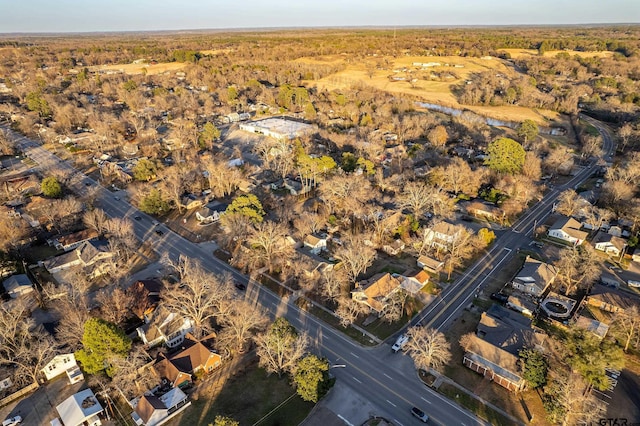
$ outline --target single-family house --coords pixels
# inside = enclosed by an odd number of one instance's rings
[[[518,361],[518,357],[502,349],[491,344],[475,335],[470,335],[467,344],[466,351],[463,358],[463,364],[470,369],[511,391],[516,392],[523,390],[526,385],[521,368]]]
[[[501,209],[497,206],[478,201],[471,201],[463,207],[467,214],[473,216],[484,219],[494,222],[501,223],[505,220],[506,213]]]
[[[368,306],[379,315],[382,315],[389,302],[389,298],[396,292],[401,289],[401,284],[400,280],[394,277],[389,273],[380,273],[375,275],[368,280],[357,283],[355,288],[351,293],[353,300]]]
[[[527,257],[522,267],[515,277],[512,282],[512,287],[524,293],[539,297],[543,294],[546,290],[554,281],[557,274],[557,270],[554,266],[527,256]]]
[[[384,252],[392,256],[395,256],[399,254],[404,250],[405,246],[404,242],[402,240],[398,239],[391,243],[385,244],[382,248]]]
[[[640,306],[640,298],[636,296],[618,289],[605,286],[600,284],[597,284],[592,287],[590,294],[586,298],[586,303],[597,308],[605,311],[614,313],[619,312],[623,312],[633,306]]]
[[[128,287],[127,292],[130,298],[130,304],[132,312],[140,319],[150,319],[152,314],[160,302],[160,293],[163,287],[162,281],[156,279],[137,280],[135,283]]]
[[[189,332],[185,337],[181,345],[181,350],[175,354],[169,355],[161,354],[158,362],[154,364],[154,368],[159,376],[168,382],[174,387],[181,387],[190,384],[192,381],[193,375],[199,372],[209,373],[221,366],[222,360],[220,355],[211,349],[213,339],[215,334],[210,335],[201,341],[197,340]]]
[[[310,252],[317,255],[322,251],[327,251],[327,241],[326,237],[316,236],[317,235],[310,234],[305,237],[304,242],[304,247],[310,249]]]
[[[532,320],[520,314],[495,304],[491,308],[482,314],[476,332],[477,336],[490,343],[518,357],[518,352],[525,347],[533,348],[537,348],[544,352],[544,345],[545,335],[537,329],[532,327]]]
[[[408,271],[403,274],[401,284],[401,288],[405,291],[410,294],[417,294],[429,281],[429,277],[428,273],[423,270],[417,271]]]
[[[518,352],[525,347],[531,347],[544,351],[543,347],[545,335],[531,327],[531,320],[498,305],[494,305],[482,315],[475,334],[471,336],[465,344],[464,365],[511,391],[520,391],[527,385],[523,379],[521,366],[518,360]]]
[[[196,212],[196,219],[200,222],[205,224],[212,223],[219,221],[225,209],[221,210],[209,207],[204,207]]]
[[[64,426],[98,426],[102,425],[99,415],[104,411],[102,407],[91,389],[86,389],[69,397],[60,404],[55,407]]]
[[[618,236],[616,236],[610,233],[606,233],[602,231],[598,231],[594,238],[592,242],[593,245],[596,250],[602,251],[610,255],[618,257],[622,254],[626,247],[626,240]]]
[[[74,249],[82,244],[82,243],[93,240],[98,238],[99,235],[97,231],[92,229],[86,229],[77,232],[59,237],[53,241],[53,243],[56,249],[65,251],[66,252]]]
[[[283,179],[283,187],[289,191],[291,195],[303,195],[308,193],[312,190],[311,186],[304,184],[298,181],[287,178]]]
[[[611,225],[607,231],[608,235],[609,234],[616,237],[621,237],[623,233],[623,231],[621,227],[617,225],[613,225],[612,227]]]
[[[571,217],[561,217],[548,229],[548,235],[574,245],[580,245],[585,241],[588,236],[587,232],[581,230],[581,223]]]
[[[444,266],[444,262],[425,255],[421,255],[417,260],[417,266],[427,271],[435,274],[439,272]]]
[[[156,346],[163,343],[170,348],[176,347],[182,343],[187,333],[193,332],[194,323],[192,319],[180,315],[169,311],[161,306],[153,312],[151,320],[142,326],[137,328],[136,330],[143,343],[149,347]]]
[[[55,273],[72,267],[79,266],[86,268],[88,273],[93,277],[101,275],[106,271],[103,267],[105,262],[113,257],[114,253],[110,251],[108,242],[99,240],[90,240],[82,243],[72,251],[49,259],[43,262],[43,266],[51,273]]]
[[[7,294],[12,298],[16,298],[22,295],[30,293],[34,291],[33,284],[29,278],[26,274],[16,274],[18,275],[13,275],[3,281],[3,285]]]
[[[158,426],[164,424],[191,404],[187,399],[186,395],[181,389],[176,387],[164,394],[159,396],[151,395],[145,395],[140,398],[135,405],[134,410],[131,416],[137,426]]]
[[[438,223],[431,228],[426,230],[425,240],[430,242],[431,246],[440,248],[445,250],[459,238],[461,233],[461,229],[453,224],[444,221]]]
[[[70,353],[64,354],[57,355],[41,370],[45,376],[47,380],[51,380],[59,375],[66,374],[69,380],[70,384],[73,384],[84,380],[84,376],[77,364],[74,353]]]

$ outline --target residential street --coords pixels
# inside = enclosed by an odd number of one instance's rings
[[[36,142],[14,134],[21,150],[43,168],[55,166],[69,172],[72,177],[70,188],[79,193],[85,192],[89,186],[99,187],[97,203],[110,217],[130,218],[139,214],[143,220],[131,220],[137,237],[142,241],[150,241],[160,257],[165,254],[175,260],[181,255],[200,260],[205,268],[215,274],[231,273],[234,279],[247,285],[244,297],[264,307],[273,316],[285,316],[296,328],[306,330],[318,352],[327,357],[333,365],[346,365],[331,370],[338,381],[355,390],[375,409],[375,415],[385,417],[400,426],[414,424],[415,420],[409,411],[413,405],[419,407],[428,413],[433,424],[467,426],[486,423],[426,386],[419,380],[409,356],[392,353],[389,343],[373,348],[363,348],[338,331],[306,313],[293,304],[283,300],[264,287],[249,282],[248,278],[213,256],[211,250],[187,240],[162,225],[155,226],[151,217],[140,212],[119,195],[99,186],[96,182],[46,150]],[[486,254],[446,289],[438,299],[413,320],[444,330],[471,301],[477,291],[522,247],[530,242],[533,229],[544,221],[551,212],[553,204],[563,190],[577,186],[591,175],[596,165],[595,159],[584,167],[567,183],[550,191],[510,228],[496,240]],[[597,122],[591,122],[603,134],[605,158],[611,155],[614,146],[610,137]],[[163,230],[163,235],[156,235],[156,229]]]

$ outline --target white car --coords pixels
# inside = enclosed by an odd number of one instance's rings
[[[407,335],[403,334],[398,337],[396,341],[392,347],[392,350],[394,353],[397,352],[404,347],[404,345],[408,342],[409,338]]]
[[[22,419],[21,416],[14,416],[16,417],[9,418],[5,420],[2,422],[2,426],[13,426],[18,425],[22,423]]]

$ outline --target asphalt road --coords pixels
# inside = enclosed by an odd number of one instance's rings
[[[356,390],[381,411],[374,414],[390,419],[399,426],[414,424],[416,420],[409,411],[412,406],[420,407],[430,415],[431,423],[441,425],[485,425],[484,421],[427,387],[418,379],[415,369],[408,357],[392,353],[387,343],[374,348],[364,348],[352,341],[348,337],[279,297],[264,287],[253,283],[248,278],[213,256],[211,252],[183,238],[162,225],[156,225],[151,217],[139,211],[124,199],[124,191],[114,193],[103,188],[96,182],[43,148],[36,142],[14,133],[17,145],[25,154],[38,163],[40,168],[59,168],[69,173],[70,179],[69,188],[83,195],[90,187],[98,188],[96,200],[104,211],[111,217],[131,218],[136,236],[143,242],[150,241],[159,255],[166,255],[175,260],[181,255],[200,260],[205,268],[215,274],[231,274],[236,281],[248,285],[244,297],[262,306],[273,316],[284,316],[297,328],[308,332],[316,349],[338,367],[331,369],[334,376]],[[433,327],[444,328],[458,315],[474,294],[517,249],[527,244],[537,223],[542,223],[550,213],[553,204],[562,190],[577,185],[590,176],[595,166],[595,159],[566,184],[551,191],[522,217],[511,229],[499,237],[487,253],[445,291],[437,302],[428,306],[418,320]],[[605,150],[609,155],[613,146],[609,136],[605,134]],[[143,220],[132,220],[138,214]],[[155,233],[160,228],[162,235]]]

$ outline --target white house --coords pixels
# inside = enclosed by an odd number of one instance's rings
[[[615,256],[619,256],[625,250],[626,246],[626,241],[622,238],[613,234],[599,231],[594,238],[592,242],[596,250],[602,251],[608,254]]]
[[[438,273],[444,266],[444,262],[438,260],[428,256],[422,254],[417,260],[417,266],[429,272],[434,273]]]
[[[99,415],[104,411],[102,407],[91,389],[86,389],[73,395],[65,400],[60,404],[55,407],[64,426],[98,426],[102,425]]]
[[[304,240],[304,247],[309,248],[312,253],[318,254],[322,251],[327,251],[327,239],[322,237],[318,237],[314,235],[307,235]]]
[[[208,207],[205,207],[200,210],[196,212],[196,219],[200,222],[205,224],[212,223],[219,221],[221,216],[224,213]]]
[[[176,387],[159,397],[152,395],[143,395],[136,404],[133,412],[131,416],[137,426],[157,426],[166,423],[170,419],[182,411],[192,403],[187,401],[187,396],[180,388]]]
[[[145,345],[152,347],[163,343],[170,348],[175,348],[183,342],[187,333],[193,332],[194,323],[192,319],[178,315],[159,306],[154,312],[150,322],[136,329],[139,336]]]
[[[41,370],[49,381],[50,380],[62,374],[66,374],[71,385],[85,379],[76,362],[73,352],[68,354],[61,354],[56,356]]]
[[[581,223],[571,217],[562,217],[555,222],[549,229],[548,234],[550,236],[575,245],[581,245],[586,240],[588,233],[580,230],[581,226]]]
[[[27,294],[34,291],[33,285],[29,278],[26,274],[20,274],[16,275],[13,275],[5,280],[4,279],[3,285],[8,295],[13,298],[17,298],[21,295]]]

